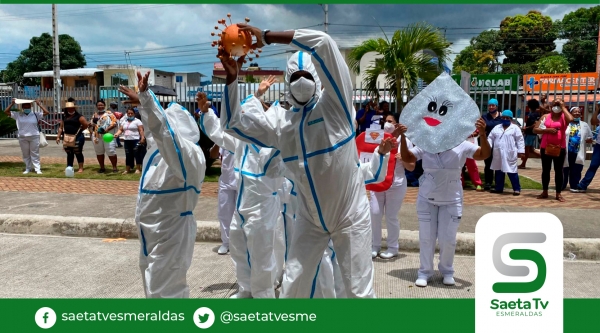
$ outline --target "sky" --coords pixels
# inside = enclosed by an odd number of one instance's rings
[[[216,50],[209,45],[214,38],[210,36],[218,20],[231,13],[233,22],[241,22],[247,17],[251,19],[250,25],[274,31],[303,28],[322,30],[325,16],[322,6],[316,4],[292,5],[185,5],[161,4],[145,5],[126,4],[122,5],[58,5],[58,34],[69,34],[79,42],[86,57],[88,68],[103,64],[132,64],[174,72],[200,72],[210,77],[216,57]],[[329,5],[329,24],[328,31],[340,47],[352,47],[369,38],[383,37],[382,28],[388,35],[412,23],[425,22],[444,30],[447,39],[453,44],[449,63],[450,67],[456,55],[469,44],[470,39],[486,29],[498,29],[502,18],[519,14],[525,14],[530,10],[537,10],[555,20],[560,19],[566,14],[579,8],[594,6],[573,4],[555,5],[399,5]],[[0,5],[0,69],[5,68],[6,64],[15,59],[22,50],[28,47],[30,38],[46,32],[52,34],[51,5]],[[285,45],[272,45],[264,47],[261,58],[254,60],[262,67],[275,67],[284,68],[292,47]],[[561,51],[564,41],[558,41],[556,51]]]

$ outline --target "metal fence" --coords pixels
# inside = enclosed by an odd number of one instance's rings
[[[541,90],[542,85],[538,85],[540,89],[528,89],[524,90],[521,84],[523,76],[514,75],[509,78],[504,78],[504,84],[500,81],[496,82],[492,79],[477,79],[474,75],[469,94],[479,107],[482,113],[486,112],[489,99],[494,98],[498,100],[500,110],[511,110],[519,122],[523,123],[527,99],[534,98],[540,99],[541,95],[548,94],[550,100],[557,98],[562,98],[568,108],[578,105],[582,110],[582,118],[589,123],[591,116],[598,105],[597,102],[600,97],[597,89]],[[79,112],[89,119],[96,110],[95,106],[96,100],[103,99],[107,105],[113,101],[118,103],[118,111],[125,113],[127,106],[123,102],[128,98],[119,92],[117,86],[91,86],[83,88],[63,88],[62,93],[63,106],[68,97],[74,97],[79,108]],[[56,134],[62,114],[53,110],[53,90],[36,87],[13,88],[14,89],[0,91],[0,103],[3,110],[9,104],[12,98],[39,99],[47,107],[50,114],[42,120],[41,127],[46,134]],[[173,96],[158,96],[160,101],[167,103],[173,101],[177,102],[192,112],[197,108],[195,97],[198,91],[205,92],[216,108],[220,110],[225,84],[212,84],[200,86],[191,86],[186,83],[176,83],[173,92]],[[264,100],[268,102],[278,101],[285,106],[288,87],[282,82],[273,84],[264,96]],[[355,88],[353,92],[353,100],[356,110],[362,109],[362,102],[368,98],[372,98],[361,85]],[[391,96],[389,86],[380,86],[378,100],[390,102],[390,110],[394,111],[396,100]],[[240,100],[253,93],[258,89],[259,83],[240,83]],[[419,92],[427,85],[422,83],[419,87]],[[17,137],[15,132],[5,137]],[[407,99],[407,103],[413,97],[409,95]]]

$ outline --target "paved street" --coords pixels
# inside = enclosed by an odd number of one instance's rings
[[[140,298],[144,296],[138,263],[139,241],[135,240],[108,242],[102,239],[0,234],[0,243],[3,247],[0,253],[0,279],[7,288],[0,288],[0,298]],[[438,273],[427,288],[414,287],[418,265],[418,253],[401,253],[400,257],[391,261],[375,260],[375,288],[378,298],[474,298],[475,293],[474,278],[474,257],[457,256],[455,262],[457,286],[452,287],[441,285],[441,277]],[[192,298],[227,298],[237,291],[233,266],[230,256],[220,256],[216,254],[217,243],[197,243],[188,279]],[[564,262],[564,298],[600,298],[600,287],[592,277],[600,276],[600,262],[575,261]]]
[[[128,298],[144,297],[137,262],[139,243],[136,239],[108,243],[96,238],[77,238],[29,235],[0,234],[0,239],[3,249],[0,253],[0,279],[11,288],[0,288],[0,297],[121,297]],[[135,181],[68,179],[33,177],[0,177],[0,213],[11,214],[115,218],[125,220],[134,216],[136,198],[139,184]],[[514,212],[545,211],[555,215],[563,222],[565,238],[600,238],[600,220],[596,217],[600,206],[600,182],[596,178],[587,194],[563,193],[567,203],[560,203],[554,200],[537,200],[538,190],[524,190],[520,197],[465,190],[463,218],[458,232],[473,233],[478,219],[489,212]],[[413,286],[419,264],[417,253],[402,253],[398,259],[389,261],[375,260],[375,289],[380,298],[415,297],[474,298],[474,257],[456,256],[457,287],[446,287],[440,284],[440,276],[425,290]],[[197,243],[192,266],[188,274],[192,297],[224,298],[235,292],[236,288],[233,266],[230,257],[216,255],[217,243]],[[600,287],[592,283],[592,277],[600,275],[600,262],[576,261],[565,261],[565,297],[600,297]],[[217,183],[205,183],[194,215],[198,221],[217,221]],[[402,230],[418,230],[415,204],[418,188],[409,188],[399,215]],[[0,140],[0,162],[21,162],[16,141]],[[64,152],[55,147],[43,151],[42,163],[64,163]],[[539,181],[541,176],[539,160],[529,160],[530,169],[518,171],[521,175]],[[86,157],[86,165],[97,163],[90,148]]]

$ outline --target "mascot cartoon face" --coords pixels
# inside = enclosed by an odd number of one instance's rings
[[[414,145],[430,153],[439,153],[454,148],[467,139],[475,130],[475,123],[480,117],[480,111],[476,104],[450,76],[444,72],[425,88],[404,107],[399,121],[408,127],[406,135]]]

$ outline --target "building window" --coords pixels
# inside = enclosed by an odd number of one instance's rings
[[[75,80],[75,87],[78,88],[84,88],[88,86],[89,85],[89,81],[87,80]]]
[[[183,82],[183,76],[176,76],[176,82]]]
[[[111,86],[115,86],[122,85],[126,86],[130,85],[128,83],[129,79],[128,75],[119,72],[112,75],[111,76]]]

